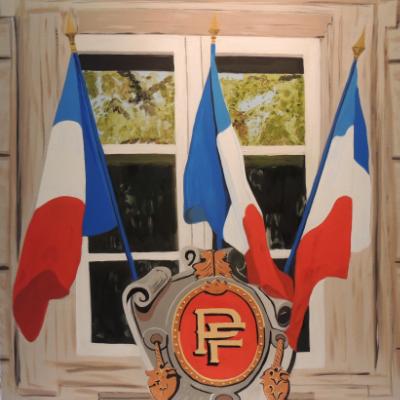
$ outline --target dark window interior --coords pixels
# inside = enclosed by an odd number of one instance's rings
[[[130,344],[134,343],[124,314],[122,302],[122,294],[124,290],[131,282],[131,278],[130,271],[125,261],[109,261],[105,262],[89,262],[90,276],[91,304],[92,318],[92,342],[113,344],[120,343]],[[168,267],[174,275],[178,272],[179,266],[178,261],[162,260],[140,260],[135,262],[139,277],[143,277],[153,268],[157,266],[161,266]]]
[[[285,57],[268,57],[234,56],[217,56],[216,61],[218,68],[218,72],[223,73],[261,73],[294,74],[304,74],[303,58]]]
[[[131,155],[125,156],[119,155],[117,156],[107,156],[108,167],[131,250],[135,252],[160,251],[173,251],[178,249],[177,234],[176,188],[175,177],[175,157],[167,155]],[[104,234],[89,238],[89,251],[96,253],[117,253],[123,251],[118,229]]]
[[[141,71],[174,71],[174,63],[172,55],[141,55],[101,54],[80,54],[79,57],[82,69],[82,70],[101,71],[127,71],[132,70]]]
[[[250,186],[263,213],[264,222],[267,228],[269,245],[270,249],[287,249],[291,248],[302,215],[306,197],[305,172],[305,156],[250,156],[245,159],[247,176]]]

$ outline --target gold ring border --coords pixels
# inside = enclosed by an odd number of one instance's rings
[[[205,287],[210,281],[209,279],[206,283],[188,293],[178,304],[174,316],[172,328],[172,340],[174,352],[183,370],[194,380],[200,383],[216,387],[223,387],[239,383],[246,379],[254,370],[261,358],[265,347],[265,330],[264,332],[265,322],[264,317],[257,302],[253,298],[251,294],[239,286],[233,283],[225,282],[228,285],[226,291],[230,291],[242,297],[250,306],[255,316],[257,328],[258,343],[255,355],[252,361],[246,370],[236,377],[227,379],[210,379],[198,373],[187,360],[181,349],[180,334],[179,327],[183,312],[190,301],[196,296],[204,291]]]

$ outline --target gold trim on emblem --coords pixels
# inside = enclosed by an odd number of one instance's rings
[[[262,311],[250,292],[249,292],[237,284],[218,278],[208,280],[200,286],[192,290],[178,303],[173,320],[172,329],[172,339],[173,349],[176,357],[183,370],[195,381],[204,384],[216,387],[222,387],[236,384],[241,382],[247,378],[254,370],[257,366],[263,354],[265,346],[265,321]],[[180,333],[180,325],[183,314],[187,306],[192,299],[201,293],[205,292],[216,295],[221,295],[228,291],[236,294],[240,297],[249,305],[253,313],[256,322],[258,342],[254,357],[250,364],[244,372],[237,376],[224,379],[212,379],[204,376],[197,372],[187,360],[181,346]]]

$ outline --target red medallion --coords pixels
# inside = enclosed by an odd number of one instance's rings
[[[262,355],[264,348],[264,337],[265,321],[258,305],[250,292],[235,284],[214,279],[198,287],[185,296],[178,305],[173,326],[173,342],[175,354],[183,369],[196,381],[213,386],[227,386],[241,382],[252,372],[257,365]]]

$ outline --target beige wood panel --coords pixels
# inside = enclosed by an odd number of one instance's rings
[[[21,211],[22,227],[23,234],[34,209],[46,152],[47,142],[51,128],[62,84],[59,79],[59,56],[57,52],[59,38],[64,41],[64,36],[56,24],[61,22],[58,14],[43,15],[34,15],[24,18],[21,33],[21,40],[19,48],[20,58],[19,68],[20,76],[20,85],[26,95],[21,97],[19,102],[20,110],[20,132],[21,140],[19,150],[20,154],[22,207]],[[35,51],[30,50],[35,47]],[[29,165],[29,168],[23,167]]]
[[[297,6],[307,6],[307,8],[323,5],[323,6],[348,5],[371,5],[383,2],[387,0],[285,0],[281,1],[273,0],[264,0],[260,1],[250,0],[207,0],[203,1],[197,0],[192,1],[182,0],[158,0],[154,1],[138,0],[107,0],[99,2],[99,0],[82,0],[78,2],[74,2],[70,0],[58,0],[65,9],[71,5],[77,8],[134,8],[139,9],[143,8],[158,9],[172,8],[181,9],[209,9],[213,10],[224,9],[262,9],[270,6],[279,8],[280,4],[293,8]],[[60,6],[55,4],[54,0],[26,0],[24,4],[27,10],[46,12],[58,10]],[[14,0],[5,0],[9,2]]]
[[[0,360],[8,360],[11,354],[10,343],[10,334],[11,330],[10,325],[11,295],[10,290],[10,274],[8,270],[0,270]]]
[[[393,382],[393,396],[396,400],[400,398],[400,348],[396,348],[394,351],[393,358],[393,372],[392,376]]]
[[[80,9],[76,11],[80,33],[159,33],[162,25],[162,33],[167,34],[208,35],[208,31],[212,17],[216,14],[221,28],[220,35],[273,36],[322,37],[326,32],[327,26],[331,21],[330,16],[322,14],[269,12],[233,11],[220,10],[216,11],[196,10],[164,10],[128,9],[121,13],[119,9],[93,10]]]
[[[393,161],[393,162],[395,177],[395,200],[396,220],[396,225],[397,229],[396,236],[396,259],[400,261],[400,160]]]
[[[366,386],[362,386],[350,385],[346,387],[334,385],[329,385],[322,387],[317,387],[310,385],[304,385],[293,389],[290,395],[290,400],[346,400],[350,399],[365,400],[368,398],[368,389]]]
[[[11,57],[11,22],[9,18],[0,18],[0,58],[6,58]]]
[[[21,1],[19,0],[1,0],[1,6],[0,10],[2,16],[15,16],[19,7],[19,5]]]
[[[392,159],[392,142],[390,134],[393,122],[387,64],[385,58],[387,28],[392,28],[397,25],[397,2],[388,2],[379,6],[377,17],[378,21],[376,61],[372,71],[376,75],[375,106],[375,128],[376,135],[372,150],[373,154],[375,149],[377,156],[375,160],[377,171],[374,177],[377,201],[376,240],[377,247],[376,258],[376,268],[374,272],[374,278],[376,282],[377,298],[376,302],[377,316],[377,336],[378,344],[376,350],[376,373],[390,376],[392,372],[393,344],[394,287],[395,273],[393,266],[393,262],[395,255],[395,208],[393,192],[394,181]]]
[[[4,153],[8,154],[10,149],[11,120],[12,116],[11,112],[12,104],[11,89],[12,85],[11,76],[12,76],[11,72],[12,64],[11,60],[0,60],[0,100],[1,98],[0,107],[0,153]]]
[[[326,364],[328,369],[346,373],[353,372],[372,371],[374,358],[375,300],[372,275],[373,267],[372,248],[364,250],[361,254],[353,256],[349,270],[349,276],[347,280],[327,279],[325,284],[326,354]],[[323,124],[323,146],[339,103],[353,61],[352,46],[365,28],[367,45],[358,63],[359,81],[363,110],[369,134],[372,137],[371,74],[371,48],[373,40],[373,7],[344,7],[335,8],[333,22],[323,43],[323,50],[326,56],[322,61],[327,81],[323,101],[326,115]]]
[[[396,279],[395,280],[395,312],[393,316],[394,322],[394,348],[400,350],[400,318],[397,317],[400,315],[400,262],[396,262],[394,266]],[[399,174],[400,172],[400,166],[399,168]]]
[[[392,153],[393,156],[400,157],[400,63],[391,63],[388,68],[389,68],[390,87],[391,93],[391,98],[393,110],[393,117],[392,132],[388,133],[391,135],[392,139],[393,148]]]
[[[388,59],[392,61],[400,61],[400,29],[398,28],[396,29],[392,29],[388,30],[387,35],[388,45]]]
[[[108,393],[104,392],[106,393],[99,393],[99,400],[115,400],[119,399],[124,400],[130,399],[128,400],[151,400],[151,398],[150,394],[146,393],[140,394],[141,393],[136,394],[132,393],[124,393],[112,392]]]
[[[9,182],[10,165],[8,157],[0,157],[0,266],[9,266],[9,246],[10,240],[9,236],[10,222],[10,204],[9,200],[10,190],[10,180]]]
[[[58,77],[59,71],[59,56],[57,51],[59,38],[65,39],[60,31],[58,15],[34,15],[30,17],[21,17],[20,44],[19,51],[20,57],[20,85],[26,89],[26,95],[21,97],[20,105],[20,144],[19,151],[21,191],[20,195],[23,200],[21,204],[22,232],[23,236],[34,207],[45,155],[48,136],[51,128],[61,84]],[[54,333],[48,336],[48,332],[54,331],[54,320],[51,316],[55,305],[50,303],[46,318],[45,327],[34,344],[27,342],[22,336],[18,334],[17,343],[20,361],[20,383],[18,389],[21,394],[31,394],[39,396],[56,395],[58,391],[57,382],[57,369],[49,363],[57,354]]]

